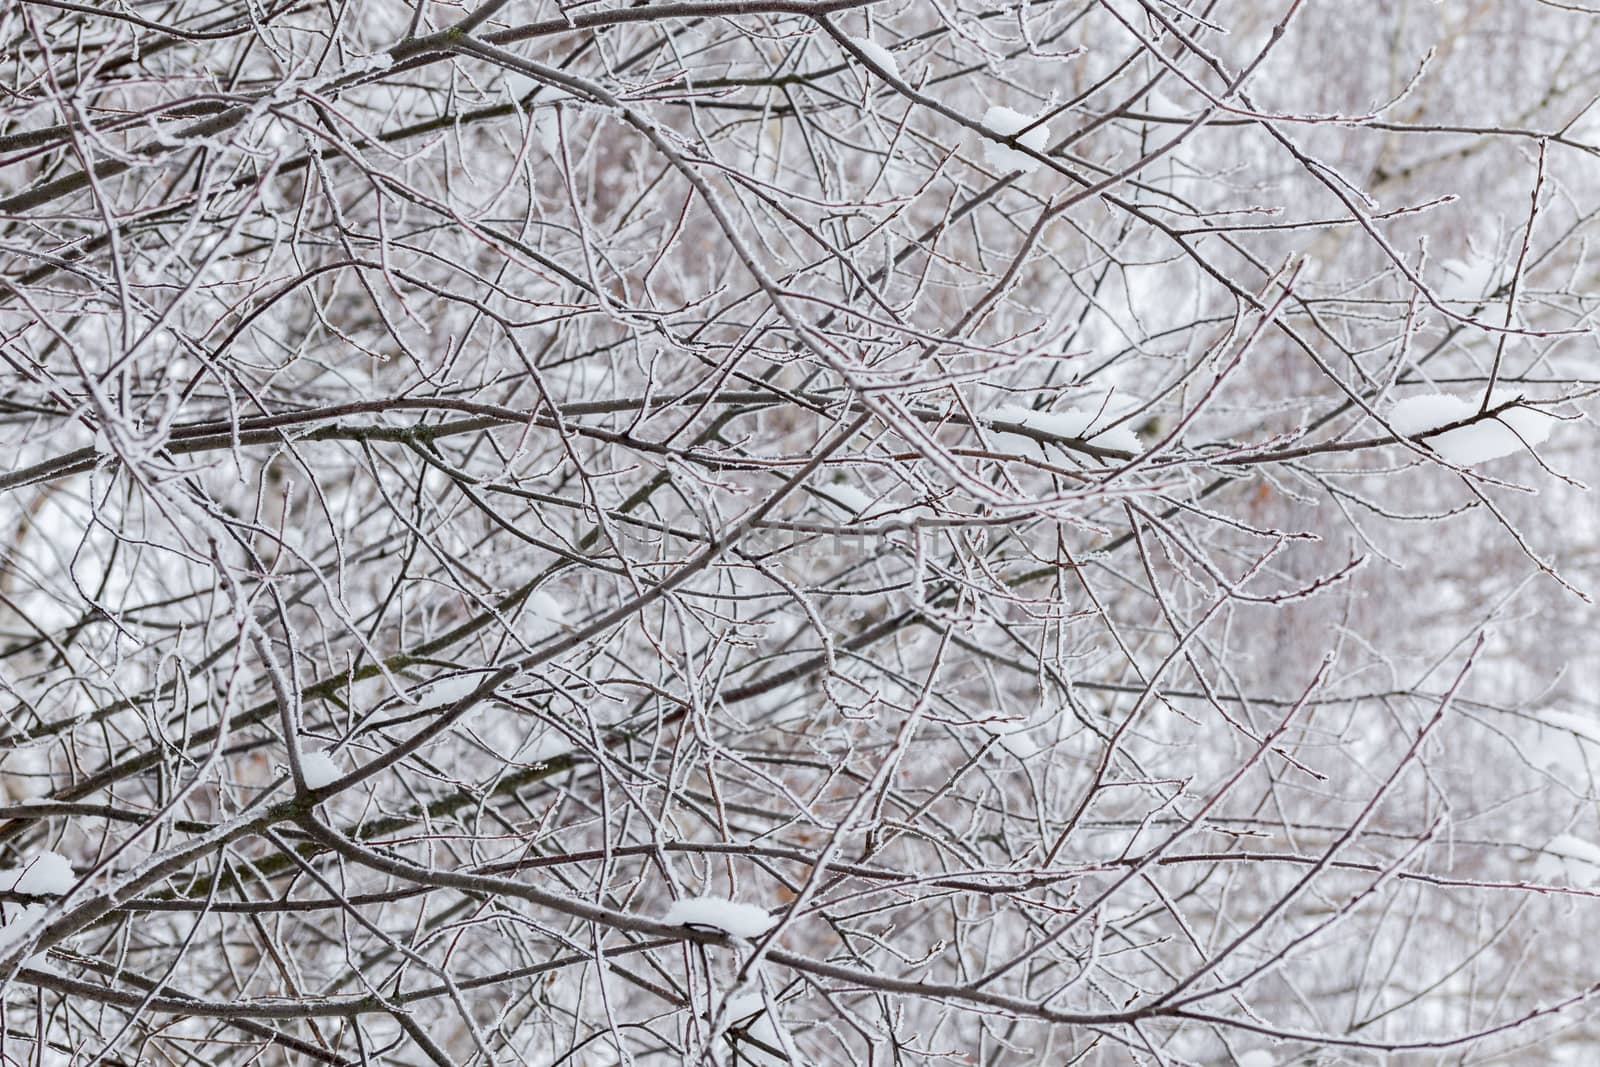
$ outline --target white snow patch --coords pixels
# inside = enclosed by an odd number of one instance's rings
[[[303,753],[301,759],[301,769],[307,787],[314,790],[322,788],[343,777],[345,771],[327,750]]]
[[[551,594],[541,589],[531,593],[527,601],[528,611],[533,615],[546,621],[560,625],[566,623],[568,616],[568,609]]]
[[[1548,710],[1539,713],[1539,745],[1548,765],[1565,765],[1575,763],[1580,770],[1585,762],[1584,745],[1600,746],[1600,722],[1589,716],[1567,712]],[[1597,754],[1589,754],[1589,761],[1593,762]]]
[[[1262,1050],[1253,1050],[1236,1057],[1237,1067],[1275,1067],[1276,1058],[1272,1053]]]
[[[53,851],[46,851],[37,855],[22,867],[0,870],[0,889],[35,895],[60,895],[70,890],[77,878],[68,860]]]
[[[1517,447],[1544,443],[1561,420],[1547,411],[1519,404],[1503,411],[1497,416],[1497,420],[1514,431],[1518,439]],[[1498,396],[1492,403],[1500,403]]]
[[[752,992],[737,995],[728,999],[724,1008],[724,1018],[730,1026],[742,1026],[750,1022],[757,1016],[766,1013],[764,997],[758,992]]]
[[[668,909],[662,920],[665,924],[712,928],[735,938],[750,939],[760,936],[775,926],[778,920],[761,907],[716,897],[694,897],[675,901]]]
[[[1020,762],[1051,751],[1063,751],[1080,756],[1084,754],[1083,740],[1095,736],[1077,728],[1070,708],[1064,705],[1039,707],[1025,716],[996,711],[991,716],[978,720],[978,724],[997,739],[998,744],[989,751],[998,758],[1001,750]]]
[[[848,517],[855,518],[871,508],[876,501],[874,497],[863,491],[852,486],[838,483],[831,483],[815,488],[814,492],[827,503]]]
[[[502,78],[505,91],[519,107],[533,92],[538,91],[537,104],[531,119],[533,131],[546,154],[553,157],[559,154],[559,111],[551,104],[571,97],[571,93],[509,68],[504,68]]]
[[[1020,426],[1056,437],[1082,440],[1098,446],[1130,452],[1140,452],[1141,446],[1136,429],[1124,417],[1140,405],[1140,400],[1127,394],[1112,395],[1101,392],[1085,396],[1086,401],[1071,410],[1052,412],[1038,411],[1017,405],[1005,405],[991,410],[986,416],[989,421],[1007,423]]]
[[[1548,710],[1540,713],[1539,719],[1545,724],[1555,729],[1578,735],[1580,739],[1593,743],[1600,744],[1600,723],[1591,717],[1574,713]]]
[[[548,156],[557,157],[560,153],[560,124],[559,112],[555,109],[550,109],[533,118],[534,128],[541,146]]]
[[[571,94],[555,87],[536,82],[532,79],[524,79],[527,84],[518,99],[525,97],[527,92],[536,87],[541,87],[545,90],[538,96],[538,106],[531,119],[534,131],[544,152],[553,158],[558,157],[560,153],[561,123],[561,109],[553,106],[556,102],[570,98]]]
[[[996,452],[1009,456],[1039,456],[1048,458],[1047,450],[1042,442],[1022,434],[996,431],[991,430],[989,434],[990,447]]]
[[[1041,753],[1054,749],[1060,741],[1060,719],[1058,714],[1048,713],[1041,715],[1035,715],[1026,720],[998,720],[988,726],[990,732],[997,737],[998,746],[1018,761],[1025,761]]]
[[[1386,417],[1391,426],[1404,436],[1411,437],[1450,423],[1469,418],[1477,409],[1476,405],[1462,397],[1444,394],[1424,394],[1406,398],[1393,405]]]
[[[895,78],[899,78],[899,68],[893,55],[887,48],[868,38],[850,38],[851,42],[874,64]]]
[[[483,680],[481,675],[469,673],[450,676],[433,682],[418,703],[418,710],[428,710],[449,707],[473,692]]]
[[[1476,253],[1470,260],[1452,259],[1443,261],[1440,266],[1446,277],[1434,286],[1436,291],[1445,300],[1472,302],[1481,302],[1498,288],[1501,264],[1496,258]]]
[[[1444,459],[1459,466],[1469,466],[1511,454],[1546,441],[1559,419],[1539,409],[1518,405],[1507,409],[1492,418],[1424,438],[1424,443]],[[1414,437],[1448,424],[1470,418],[1480,410],[1481,401],[1447,394],[1425,394],[1404,399],[1390,409],[1386,419],[1395,430],[1408,437]],[[1500,390],[1490,398],[1490,407],[1497,406],[1511,400],[1511,395]]]
[[[68,892],[78,879],[67,859],[52,851],[45,851],[34,857],[22,867],[0,870],[0,889],[32,895],[59,895]],[[0,955],[7,953],[16,945],[34,935],[46,912],[46,906],[42,904],[6,905],[0,908]],[[36,969],[49,969],[43,953],[30,955],[22,961],[23,965]]]
[[[1547,881],[1563,881],[1576,886],[1590,886],[1600,882],[1600,847],[1571,834],[1561,834],[1552,839],[1546,846],[1536,865],[1538,876]]]
[[[41,904],[30,904],[16,907],[9,906],[4,909],[5,918],[0,923],[0,956],[8,953],[16,945],[37,933],[37,928],[45,914],[45,906]],[[43,952],[23,958],[22,966],[41,970],[48,969]]]
[[[503,69],[503,85],[508,94],[518,102],[525,100],[530,93],[537,89],[543,88],[545,83],[537,79],[524,74],[520,71],[508,67]]]
[[[568,618],[568,611],[565,605],[543,589],[532,592],[525,603],[524,615],[525,633],[528,640],[535,644],[545,641],[565,628]]]
[[[1031,726],[998,735],[999,745],[1020,762],[1054,746]]]
[[[394,63],[393,57],[387,52],[380,51],[364,57],[355,57],[351,59],[347,68],[347,72],[357,74],[361,73],[386,70],[392,67]]]
[[[1048,125],[1040,124],[1021,132],[1034,122],[1034,118],[1000,105],[993,105],[985,112],[981,124],[990,131],[1005,137],[1017,136],[1018,143],[1036,151],[1043,151],[1049,141]],[[984,146],[985,160],[991,167],[1007,173],[1017,170],[1031,172],[1038,168],[1039,162],[1028,154],[1000,143],[986,140]]]
[[[1145,98],[1145,107],[1148,113],[1163,117],[1180,117],[1188,115],[1190,110],[1180,106],[1158,88],[1151,91]]]
[[[1600,767],[1600,722],[1589,716],[1567,712],[1547,710],[1541,712],[1537,724],[1537,731],[1530,744],[1530,754],[1538,766],[1580,788]]]
[[[50,792],[51,768],[49,750],[41,745],[27,748],[14,748],[0,756],[0,796],[9,801],[21,801],[46,795]]]
[[[551,728],[534,742],[527,750],[518,753],[518,758],[531,764],[541,764],[573,752],[575,747],[572,741],[560,730]]]

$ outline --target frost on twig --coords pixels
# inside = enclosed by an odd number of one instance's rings
[[[1578,591],[1600,575],[1594,442],[1597,205],[1591,72],[1600,24],[1575,3],[1449,5],[1439,20],[1397,3],[927,3],[75,2],[0,4],[0,641],[0,948],[11,963],[0,989],[0,1059],[32,1064],[689,1064],[723,1067],[991,1064],[1588,1063],[1600,1040],[1595,964],[1578,936],[1600,903],[1600,620]]]

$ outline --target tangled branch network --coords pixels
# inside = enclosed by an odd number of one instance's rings
[[[1578,3],[1264,0],[10,0],[0,24],[0,1065],[1201,1065],[1596,1063],[1600,961],[1584,937],[1600,915],[1600,668],[1590,596],[1600,565],[1588,408],[1597,374],[1600,16]]]

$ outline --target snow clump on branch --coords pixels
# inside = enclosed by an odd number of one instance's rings
[[[1043,124],[1034,125],[1034,118],[1000,105],[988,107],[981,124],[988,130],[1002,137],[1015,137],[1018,143],[1037,152],[1043,152],[1049,140],[1049,127]],[[1037,169],[1039,161],[1031,155],[995,141],[986,141],[984,145],[985,160],[992,167],[1006,173],[1013,171],[1031,172]]]
[[[33,895],[58,895],[68,892],[77,879],[70,864],[64,857],[52,851],[44,851],[20,868],[0,869],[0,890]]]
[[[718,897],[696,897],[677,900],[669,907],[662,920],[665,924],[714,929],[735,938],[750,939],[760,936],[776,925],[777,919],[759,906],[741,903]]]
[[[1063,411],[1039,411],[1017,405],[1004,405],[990,410],[984,418],[992,424],[1018,426],[1058,439],[1083,441],[1094,446],[1134,453],[1142,450],[1138,434],[1128,416],[1141,406],[1141,400],[1128,394],[1099,394],[1075,409]]]
[[[342,777],[345,772],[331,754],[326,750],[304,753],[301,758],[301,770],[308,789],[321,789]]]
[[[1509,455],[1545,442],[1559,419],[1543,411],[1517,404],[1476,422],[1422,438],[1423,442],[1443,459],[1458,466],[1468,466]],[[1407,438],[1428,435],[1433,430],[1473,418],[1481,409],[1480,401],[1447,394],[1425,394],[1400,400],[1388,412],[1387,421],[1394,430]],[[1493,409],[1512,400],[1511,394],[1498,392],[1490,398],[1489,408]]]
[[[900,74],[897,63],[892,53],[884,46],[868,38],[851,38],[851,43],[875,65],[892,77],[899,78]]]

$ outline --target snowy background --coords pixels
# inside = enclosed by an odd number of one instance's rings
[[[1600,679],[1595,437],[1600,14],[1538,0],[1331,2],[697,0],[666,4],[357,0],[83,5],[23,0],[0,9],[0,915],[0,1064],[1153,1064],[1241,1066],[1596,1062],[1600,964],[1585,938],[1600,916]]]

